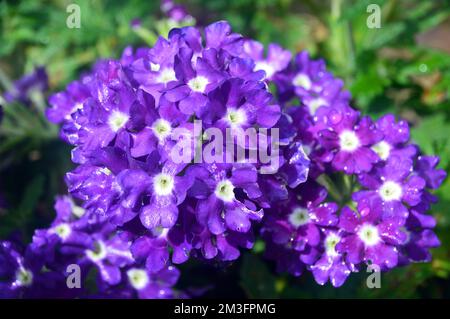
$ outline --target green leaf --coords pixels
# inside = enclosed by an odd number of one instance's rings
[[[448,166],[450,157],[450,124],[447,122],[444,114],[438,113],[422,120],[422,122],[416,127],[411,130],[412,139],[421,147],[422,152],[428,155],[431,155],[435,154],[440,156],[441,160],[441,167],[445,168]]]
[[[17,208],[7,211],[0,221],[0,232],[1,238],[7,237],[11,231],[20,230],[23,234],[27,235],[27,226],[33,223],[34,219],[32,215],[43,192],[45,179],[43,175],[37,175],[26,188],[21,201]]]
[[[241,281],[241,285],[246,292],[249,298],[277,298],[276,289],[276,283],[275,278],[272,273],[268,269],[266,264],[257,256],[248,253],[243,256],[243,260],[240,272]]]
[[[388,25],[384,26],[379,29],[374,29],[370,30],[371,34],[370,41],[366,41],[364,48],[371,50],[377,49],[382,47],[393,42],[407,29],[407,24],[400,22],[398,23],[391,23]]]
[[[23,197],[23,199],[18,208],[18,212],[21,220],[25,222],[27,218],[29,218],[33,211],[39,199],[43,193],[44,189],[44,183],[45,179],[43,175],[37,175],[30,183],[25,190]]]
[[[390,84],[390,79],[386,75],[387,72],[385,67],[380,63],[367,65],[365,72],[358,72],[356,77],[350,88],[352,95],[357,99],[358,103],[358,107],[367,108],[372,99],[379,95],[383,93],[385,88]]]

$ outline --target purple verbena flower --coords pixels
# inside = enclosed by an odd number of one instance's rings
[[[369,190],[363,190],[353,193],[353,199],[358,202],[360,209],[367,207],[377,208],[384,216],[395,216],[405,218],[409,215],[408,206],[414,206],[419,204],[422,199],[422,192],[425,186],[425,181],[416,174],[413,173],[413,162],[409,159],[396,156],[392,156],[384,166],[380,168],[375,168],[372,172],[361,174],[359,180],[362,186]]]
[[[245,56],[251,58],[255,63],[254,69],[257,71],[261,70],[265,72],[265,77],[267,80],[271,80],[277,72],[283,71],[288,65],[291,59],[291,53],[280,46],[272,43],[268,47],[267,52],[267,56],[268,57],[264,58],[264,46],[260,43],[256,41],[252,40],[246,40],[244,43],[243,48]]]
[[[401,229],[405,222],[403,218],[397,217],[391,217],[382,219],[379,211],[366,208],[357,212],[352,210],[346,206],[342,210],[339,219],[339,227],[344,231],[346,235],[336,246],[337,251],[345,254],[346,261],[351,264],[370,263],[376,265],[382,269],[390,269],[398,265],[399,246],[406,240],[406,233]]]
[[[322,146],[330,152],[335,153],[331,163],[333,168],[343,171],[347,174],[359,173],[371,171],[372,166],[380,159],[377,155],[370,147],[381,139],[381,135],[377,130],[371,120],[367,117],[359,118],[359,113],[347,107],[341,109],[331,110],[327,116],[327,122],[328,128],[319,132],[319,140]]]

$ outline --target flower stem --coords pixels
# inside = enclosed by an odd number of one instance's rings
[[[343,199],[343,196],[339,190],[339,189],[333,181],[328,175],[322,174],[317,178],[318,183],[325,187],[327,189],[328,193],[335,202],[341,203]]]

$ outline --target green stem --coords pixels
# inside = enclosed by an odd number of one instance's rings
[[[346,30],[347,36],[348,49],[349,53],[348,62],[349,69],[351,73],[350,75],[353,80],[356,68],[356,51],[354,38],[353,33],[353,29],[350,21],[346,21],[347,26]]]
[[[11,90],[13,87],[12,81],[9,78],[4,71],[0,68],[0,82],[5,89],[7,91],[11,91]]]
[[[331,0],[331,17],[336,21],[338,20],[341,14],[341,10],[342,0]]]
[[[328,41],[329,48],[329,53],[333,63],[340,71],[346,79],[346,82],[351,83],[355,74],[356,66],[356,50],[352,26],[350,21],[345,21],[342,17],[343,0],[331,0],[330,16],[329,21],[329,26],[331,34]]]
[[[141,27],[137,27],[133,29],[136,34],[146,42],[149,46],[153,46],[156,42],[157,40],[157,35],[153,32],[145,28]]]
[[[336,185],[328,175],[323,174],[322,173],[317,180],[319,184],[320,184],[326,188],[329,194],[336,202],[341,203],[343,199],[343,196]]]

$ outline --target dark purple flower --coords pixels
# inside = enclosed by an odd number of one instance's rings
[[[352,271],[352,267],[345,260],[342,254],[336,251],[336,247],[342,238],[342,231],[324,229],[323,250],[323,254],[310,268],[311,271],[317,283],[323,285],[329,280],[334,287],[339,287],[343,285],[345,281]]]
[[[20,296],[21,292],[34,284],[37,276],[38,268],[34,265],[28,265],[27,261],[25,261],[23,256],[17,250],[11,242],[2,241],[4,242],[0,242],[0,261],[2,266],[0,268],[0,278],[2,278],[0,282],[0,297],[5,298],[10,298]]]
[[[227,128],[236,129],[246,129],[255,125],[266,128],[273,127],[277,122],[280,116],[280,107],[277,105],[271,105],[272,96],[265,88],[263,82],[247,81],[237,78],[233,78],[223,82],[221,86],[216,89],[209,94],[210,101],[206,110],[200,114],[200,118],[208,124],[213,124],[217,127],[223,129]]]
[[[439,162],[439,157],[435,156],[428,156],[422,155],[417,158],[415,170],[417,170],[418,174],[426,181],[426,186],[432,189],[437,189],[441,185],[447,174],[444,169],[435,169]]]
[[[326,196],[326,190],[314,183],[307,183],[300,186],[295,192],[291,192],[291,195],[289,199],[272,207],[273,213],[266,216],[262,230],[263,236],[268,239],[272,245],[278,245],[279,249],[295,256],[305,265],[313,265],[320,256],[322,237],[322,228],[335,226],[339,220],[336,214],[338,208],[337,204],[333,203],[322,202]],[[300,275],[302,267],[298,265],[293,268],[293,275]],[[279,265],[282,269],[287,267]],[[289,261],[292,257],[287,257]]]
[[[350,93],[343,89],[344,84],[342,80],[333,76],[330,72],[326,70],[325,62],[322,60],[311,60],[307,51],[301,51],[295,58],[295,62],[293,66],[285,71],[278,74],[274,80],[280,92],[280,98],[282,102],[292,98],[293,96],[297,96],[302,104],[306,107],[311,115],[314,116],[320,107],[329,107],[333,108],[338,106],[347,105],[350,100]]]
[[[143,178],[141,183],[148,183],[149,187],[147,191],[147,196],[149,196],[149,204],[144,206],[140,213],[140,218],[142,223],[146,228],[151,229],[158,227],[169,228],[175,224],[178,214],[178,205],[185,201],[186,193],[193,182],[186,177],[180,176],[176,176],[186,165],[177,165],[167,161],[160,169],[157,165],[152,171],[148,171],[148,179]],[[129,176],[124,176],[123,179],[127,180]]]
[[[193,56],[193,51],[186,49],[181,49],[180,54],[175,57],[175,62],[174,66],[177,79],[177,82],[173,84],[173,87],[166,92],[165,97],[169,102],[178,102],[178,106],[181,112],[188,115],[196,114],[198,116],[203,113],[208,100],[206,94],[218,85],[219,81],[223,80],[223,75],[211,67],[205,59],[199,57],[192,62]]]
[[[387,269],[395,267],[398,262],[399,247],[406,239],[406,233],[401,229],[405,222],[403,218],[397,217],[392,217],[381,219],[381,215],[379,211],[373,210],[366,208],[357,213],[346,206],[342,209],[338,226],[345,232],[345,235],[336,246],[337,251],[345,254],[346,261],[351,264],[357,265],[363,262],[377,265],[382,269]]]
[[[0,246],[0,299],[5,298],[63,298],[74,297],[69,293],[65,283],[65,279],[62,273],[47,271],[43,271],[43,267],[45,263],[45,258],[35,254],[30,248],[22,249],[20,246],[8,241],[1,241]]]
[[[391,114],[383,116],[376,121],[375,125],[378,130],[383,133],[384,138],[371,147],[377,153],[381,160],[386,161],[392,156],[407,158],[411,158],[417,154],[417,147],[413,145],[405,145],[409,140],[410,135],[408,123],[406,121],[402,120],[395,122],[395,116]]]
[[[223,234],[228,229],[232,231],[247,233],[251,226],[251,221],[258,221],[262,218],[263,212],[250,200],[258,198],[261,194],[257,182],[257,172],[255,166],[243,164],[236,165],[231,169],[231,165],[225,165],[214,164],[212,165],[202,165],[192,166],[188,171],[187,175],[195,179],[190,195],[199,199],[196,210],[197,219],[201,225],[207,227],[215,235]]]
[[[81,82],[77,81],[70,83],[67,87],[66,91],[61,92],[51,95],[49,99],[49,103],[51,107],[46,110],[46,115],[49,120],[54,123],[61,123],[64,119],[69,120],[72,113],[83,107],[83,104],[86,99],[91,96],[88,88],[84,83],[83,85],[83,79]]]
[[[429,249],[438,247],[440,246],[440,242],[438,238],[434,232],[430,229],[413,230],[405,229],[405,233],[407,234],[407,238],[404,243],[403,247],[401,247],[399,259],[399,264],[403,265],[407,264],[411,262],[430,262],[432,258],[431,254]]]
[[[403,229],[407,236],[400,250],[399,263],[401,265],[406,265],[412,262],[430,262],[432,257],[429,249],[440,246],[440,242],[433,230],[436,225],[436,220],[433,216],[426,214],[427,207],[420,205],[411,208],[409,217],[408,218]]]
[[[132,264],[134,260],[130,251],[131,242],[125,238],[122,238],[119,234],[111,238],[105,238],[103,234],[93,234],[93,241],[89,248],[85,250],[85,255],[88,260],[97,267],[98,270],[102,279],[109,284],[113,285],[119,283],[121,279],[121,275],[120,268]]]
[[[151,273],[155,273],[161,270],[168,265],[169,261],[169,255],[167,238],[166,238],[168,229],[160,228],[151,231],[151,233],[147,236],[143,236],[134,241],[131,247],[131,251],[135,259],[139,262],[144,262],[147,270]]]
[[[375,169],[369,173],[360,174],[359,180],[362,186],[369,190],[361,190],[353,194],[353,199],[358,202],[358,207],[362,208],[369,207],[375,208],[381,211],[384,216],[395,216],[405,218],[408,216],[408,206],[414,206],[419,204],[422,199],[422,192],[425,186],[425,181],[420,177],[415,174],[411,174],[413,170],[413,164],[410,159],[393,156],[388,160],[385,166]]]
[[[108,210],[113,204],[117,195],[117,191],[115,190],[116,180],[116,175],[109,169],[105,167],[101,167],[88,164],[78,166],[74,171],[66,173],[66,184],[67,182],[69,192],[75,197],[85,202],[85,207],[94,209],[99,214],[105,215]]]
[[[146,270],[141,268],[129,268],[126,273],[129,285],[135,290],[140,299],[171,299],[177,297],[172,288],[178,280],[181,272],[173,266],[169,266],[156,273],[150,273]]]
[[[319,139],[322,146],[330,152],[335,153],[331,163],[334,169],[343,171],[347,174],[359,173],[371,171],[372,165],[380,159],[370,147],[380,140],[381,136],[370,119],[366,117],[359,119],[359,113],[347,107],[341,109],[331,110],[326,117],[328,128],[319,132]]]

